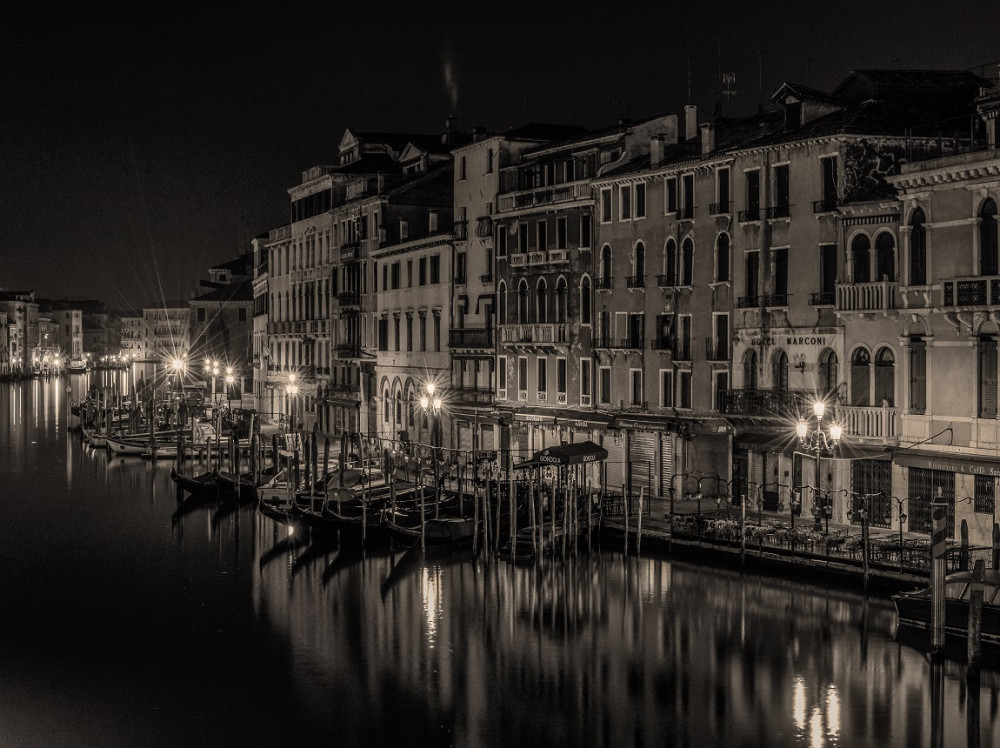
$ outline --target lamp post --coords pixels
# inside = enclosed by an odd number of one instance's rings
[[[184,389],[183,374],[186,367],[186,363],[184,359],[180,357],[174,357],[171,361],[170,366],[176,381],[179,385],[181,396],[182,401],[184,397]],[[178,413],[177,417],[179,422],[180,409],[178,406]]]
[[[431,417],[431,453],[434,464],[435,496],[435,517],[439,515],[440,497],[440,482],[438,472],[438,455],[434,452],[435,430],[440,438],[440,424],[439,419],[443,401],[441,397],[437,392],[433,382],[428,382],[425,386],[419,401],[421,408],[425,415]],[[440,444],[436,445],[440,449]]]
[[[903,536],[903,528],[908,518],[904,510],[904,499],[893,496],[891,498],[896,502],[899,524],[899,553],[900,573],[904,571]]]
[[[294,433],[295,420],[294,409],[295,398],[298,392],[298,387],[296,383],[296,375],[290,372],[288,382],[286,385],[286,393],[288,400],[289,432]]]
[[[825,405],[823,401],[818,400],[813,403],[812,411],[815,422],[815,429],[811,428],[811,423],[801,418],[796,427],[796,431],[802,450],[813,453],[814,461],[814,487],[813,507],[815,522],[814,529],[820,530],[820,513],[826,517],[828,528],[830,505],[820,505],[821,485],[820,459],[823,453],[833,455],[842,435],[842,429],[838,424],[831,423],[828,430],[824,430],[823,423],[825,412]]]

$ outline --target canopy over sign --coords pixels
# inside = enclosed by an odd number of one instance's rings
[[[571,465],[602,461],[609,457],[606,449],[591,441],[553,446],[537,452],[532,459],[516,465],[514,469],[524,469],[547,465]]]

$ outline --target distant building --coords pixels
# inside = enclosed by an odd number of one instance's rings
[[[204,376],[208,370],[208,362],[218,362],[223,372],[230,368],[234,371],[237,382],[249,383],[252,379],[251,363],[253,290],[253,254],[245,253],[227,262],[209,269],[209,280],[200,282],[205,291],[191,299],[190,334],[191,345],[187,356],[194,375]]]

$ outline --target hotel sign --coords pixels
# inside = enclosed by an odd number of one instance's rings
[[[807,347],[833,347],[836,335],[817,335],[773,334],[771,335],[761,335],[749,338],[745,343],[750,346],[761,347],[768,347],[779,346],[784,348]]]

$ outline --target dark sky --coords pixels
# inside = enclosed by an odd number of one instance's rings
[[[569,122],[600,128],[619,119],[677,110],[687,102],[689,69],[694,102],[712,112],[719,69],[736,72],[738,94],[726,107],[729,114],[749,113],[785,79],[828,90],[855,68],[973,67],[1000,60],[1000,5],[937,2],[674,2],[637,0],[623,4],[469,3],[458,4],[326,3],[322,11],[276,2],[269,11],[214,5],[190,12],[140,2],[103,12],[97,6],[21,3],[0,25],[0,290],[34,289],[37,296],[99,298],[122,312],[188,296],[208,267],[233,257],[256,235],[285,222],[288,190],[311,165],[333,162],[344,127],[438,133],[451,112],[464,130],[480,124],[497,132],[530,121]]]

